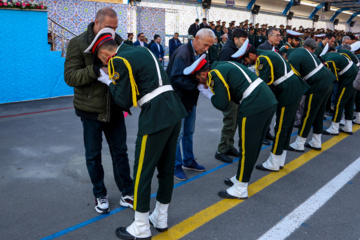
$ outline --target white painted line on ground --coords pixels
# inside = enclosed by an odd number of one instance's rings
[[[257,240],[281,240],[286,238],[289,236],[304,222],[322,206],[359,172],[360,172],[360,158],[359,158],[351,164],[339,174],[298,207],[268,231]]]

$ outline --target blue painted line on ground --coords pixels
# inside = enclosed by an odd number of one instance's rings
[[[53,234],[39,240],[51,240],[66,234],[70,232],[86,226],[97,221],[115,214],[122,211],[126,209],[127,208],[121,207],[111,211],[109,214],[101,215],[98,216],[78,224]],[[187,180],[178,183],[174,185],[174,189],[188,183],[207,175],[213,172],[223,168],[233,163],[237,162],[240,158],[235,158],[232,163],[225,163],[218,166],[207,171],[190,178]],[[271,146],[272,146],[272,144],[270,145],[264,146],[260,149],[263,150]],[[151,195],[151,198],[153,198],[157,195],[155,193]],[[298,134],[296,130],[291,136]],[[331,119],[331,117],[327,117],[324,121]]]

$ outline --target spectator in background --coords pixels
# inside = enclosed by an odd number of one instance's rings
[[[128,33],[128,37],[127,40],[124,41],[124,43],[129,45],[133,45],[133,38],[134,34],[132,33]]]
[[[342,48],[343,45],[348,45],[352,44],[352,41],[350,37],[348,36],[344,36],[342,39],[342,43],[338,46],[334,48],[337,50],[343,49]]]
[[[191,24],[188,30],[188,35],[191,35],[195,37],[197,33],[200,29],[199,23],[199,19],[197,19],[196,18],[195,23]]]
[[[221,37],[221,40],[219,44],[220,46],[220,51],[222,49],[227,41],[228,37],[227,34],[223,34]]]
[[[169,41],[169,58],[170,58],[172,54],[178,47],[182,45],[182,44],[179,39],[178,40],[179,34],[177,33],[175,33],[173,37]]]
[[[161,44],[161,38],[158,34],[154,35],[154,43],[152,44],[150,48],[152,52],[153,52],[160,62],[163,62],[164,52],[163,46]]]
[[[216,37],[214,43],[211,47],[210,47],[208,51],[209,55],[209,59],[210,63],[212,63],[216,61],[218,61],[218,59],[220,51],[220,47],[218,43],[218,39]]]
[[[137,39],[139,39],[132,45],[137,46],[148,47],[148,46],[144,33],[140,33],[137,35]]]
[[[210,28],[209,24],[207,22],[207,18],[203,18],[202,21],[203,21],[200,25],[200,29],[205,28]]]

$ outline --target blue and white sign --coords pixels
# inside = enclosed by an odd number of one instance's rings
[[[225,0],[226,6],[230,6],[233,7],[235,3],[235,0]]]

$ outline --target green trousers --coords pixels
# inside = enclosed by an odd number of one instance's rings
[[[218,146],[218,150],[216,150],[220,153],[225,153],[229,150],[234,148],[234,136],[236,131],[237,125],[237,121],[238,109],[239,105],[231,101],[230,103],[229,101],[229,105],[228,109],[222,112],[224,117],[223,118],[223,128],[221,134],[221,138]]]
[[[238,119],[239,119],[238,123],[239,127],[238,131],[239,133],[239,147],[240,157],[236,177],[240,182],[249,182],[254,166],[258,158],[262,145],[263,140],[267,132],[276,108],[274,104],[274,106],[267,109],[257,114],[245,117],[239,115]]]
[[[351,86],[353,85],[344,87],[340,85],[339,85],[337,93],[337,98],[332,121],[337,123],[341,121],[343,111],[345,110],[345,120],[353,120],[354,104],[355,99],[356,95],[356,90]]]
[[[275,135],[275,137],[272,148],[272,153],[276,155],[280,155],[282,154],[284,149],[286,149],[289,145],[292,132],[293,126],[295,119],[298,106],[301,99],[301,97],[299,100],[292,104],[287,106],[283,106],[277,105],[276,116],[276,124],[274,129]]]
[[[332,92],[333,84],[330,84],[327,88],[319,92],[307,94],[305,100],[305,107],[300,126],[298,135],[303,138],[307,138],[312,126],[313,128],[313,134],[321,134],[323,131],[323,121],[325,109],[329,98]]]
[[[151,186],[152,178],[156,167],[158,171],[158,189],[156,199],[161,203],[166,204],[170,203],[173,189],[174,175],[174,169],[177,141],[177,140],[181,126],[181,120],[179,122],[167,128],[152,134],[146,135],[138,135],[136,142],[135,153],[134,176],[134,195],[133,210],[140,212],[148,212],[150,208]]]

